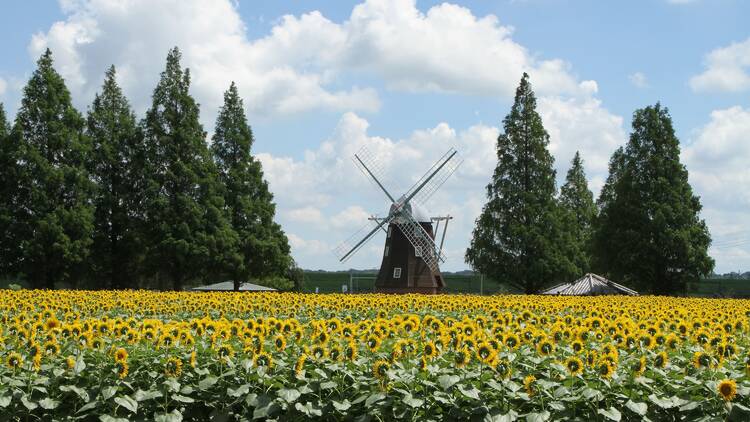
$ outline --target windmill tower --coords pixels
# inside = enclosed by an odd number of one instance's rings
[[[445,286],[438,263],[446,261],[442,249],[450,216],[429,217],[424,210],[424,204],[458,167],[461,161],[456,150],[451,147],[407,192],[396,200],[382,184],[382,167],[373,155],[364,148],[354,155],[354,160],[360,170],[378,186],[391,202],[387,217],[371,217],[368,224],[334,249],[342,263],[361,248],[380,230],[386,233],[383,255],[375,286],[377,292],[392,293],[437,293]],[[439,247],[436,241],[439,234],[440,240]]]

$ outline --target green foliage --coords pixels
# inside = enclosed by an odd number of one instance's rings
[[[88,112],[86,132],[93,144],[88,159],[88,168],[97,188],[94,198],[95,209],[94,220],[93,249],[97,252],[91,261],[92,280],[100,287],[115,289],[134,286],[145,247],[138,233],[143,222],[141,204],[144,190],[144,146],[137,130],[136,120],[128,102],[116,82],[116,73],[113,65],[107,72],[101,94],[97,94]]]
[[[276,289],[280,291],[290,291],[294,289],[295,285],[293,281],[283,276],[275,275],[270,275],[257,280],[255,283],[263,286],[270,287]]]
[[[565,232],[570,238],[569,255],[580,272],[589,272],[591,267],[590,258],[590,245],[593,228],[593,222],[596,217],[597,212],[592,193],[589,189],[581,157],[577,150],[566,177],[566,181],[560,190],[560,203],[566,228]]]
[[[528,293],[534,292],[546,284],[559,279],[561,274],[574,274],[578,270],[568,255],[570,240],[566,238],[561,212],[556,202],[555,173],[553,166],[553,158],[548,151],[549,137],[536,110],[536,100],[526,73],[516,92],[514,104],[503,122],[504,130],[498,139],[497,146],[498,163],[487,189],[488,201],[476,223],[471,243],[466,253],[466,260],[475,269],[494,278],[514,283]]]
[[[53,288],[58,281],[69,281],[75,284],[82,272],[83,264],[90,252],[94,208],[91,198],[94,187],[84,166],[84,159],[89,150],[89,144],[83,133],[84,120],[72,105],[70,95],[61,76],[54,70],[51,52],[47,50],[37,62],[37,67],[24,90],[21,107],[17,115],[11,136],[13,159],[15,190],[10,199],[14,207],[11,233],[19,253],[18,268],[25,275],[33,288]]]
[[[688,171],[679,161],[680,149],[668,110],[658,104],[637,110],[634,114],[630,139],[625,149],[616,151],[610,162],[610,174],[599,199],[600,215],[597,221],[594,248],[597,266],[612,277],[641,290],[659,294],[675,294],[685,292],[687,284],[709,274],[715,263],[706,253],[711,239],[705,223],[699,216],[701,205],[698,197],[694,195],[688,181]]]
[[[17,190],[16,185],[15,145],[10,137],[10,128],[6,116],[4,106],[0,102],[0,179],[4,181],[0,185],[0,233],[4,233],[0,238],[0,274],[7,274],[13,271],[16,263],[18,249],[11,231],[15,208],[14,204]]]
[[[181,69],[179,49],[173,48],[167,58],[166,68],[153,94],[153,101],[142,124],[148,147],[146,172],[149,176],[145,212],[148,242],[150,246],[148,260],[152,271],[167,278],[174,290],[181,290],[186,283],[198,279],[207,272],[225,268],[237,259],[236,248],[238,237],[227,221],[224,203],[217,180],[216,169],[211,159],[205,140],[205,134],[199,120],[199,107],[189,93],[190,81],[189,71]]]
[[[250,151],[254,140],[251,129],[247,123],[242,102],[236,86],[233,82],[224,96],[224,103],[218,114],[211,150],[218,169],[218,179],[221,184],[225,208],[231,227],[238,235],[236,255],[226,262],[227,266],[225,270],[233,278],[237,290],[241,282],[254,278],[275,276],[271,279],[281,279],[292,263],[288,241],[280,225],[274,222],[275,205],[267,183],[263,178],[261,163],[252,156]]]

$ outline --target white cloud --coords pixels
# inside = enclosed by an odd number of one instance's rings
[[[324,221],[323,216],[320,210],[312,206],[308,206],[303,208],[292,209],[286,212],[286,218],[290,221],[301,223],[312,224],[320,224]]]
[[[706,70],[702,73],[691,78],[690,83],[691,88],[697,92],[740,92],[750,89],[750,38],[742,42],[733,43],[728,46],[716,49],[710,52],[705,59]]]
[[[692,186],[701,199],[704,209],[703,213],[713,237],[714,245],[710,251],[719,265],[717,270],[721,272],[746,268],[750,251],[750,168],[747,164],[750,160],[750,110],[737,106],[726,109],[712,111],[710,122],[697,130],[689,143],[683,148],[682,159],[688,168]],[[745,238],[746,243],[736,242]]]
[[[641,72],[636,72],[627,76],[629,80],[635,87],[640,88],[644,88],[648,86],[647,80],[645,74]]]
[[[183,64],[192,69],[193,93],[203,106],[204,120],[210,125],[230,80],[235,80],[251,113],[272,115],[294,113],[317,109],[376,111],[380,105],[377,91],[368,87],[337,88],[341,74],[375,75],[391,90],[441,92],[490,96],[512,96],[523,71],[533,75],[537,92],[543,95],[589,95],[596,92],[595,81],[578,81],[567,62],[559,59],[541,59],[513,40],[511,27],[501,25],[496,16],[475,17],[468,8],[445,3],[432,7],[424,13],[418,10],[414,0],[368,0],[354,8],[348,20],[337,24],[316,11],[297,16],[284,15],[265,37],[253,40],[247,38],[245,25],[231,1],[173,0],[155,2],[144,0],[82,0],[61,2],[66,19],[54,23],[48,30],[34,35],[28,49],[35,60],[47,46],[53,50],[57,67],[66,80],[80,108],[85,108],[99,88],[106,68],[111,64],[118,66],[120,82],[138,110],[145,110],[169,49],[176,45],[183,49]]]
[[[118,1],[108,0],[62,2],[66,20],[53,23],[48,31],[35,34],[29,46],[30,53],[35,60],[47,46],[53,50],[57,68],[64,77],[75,97],[85,105],[99,88],[106,68],[112,63],[118,67],[120,82],[137,107],[142,110],[148,105],[151,92],[163,67],[167,50],[176,45],[183,51],[183,64],[191,68],[193,83],[193,92],[212,118],[231,80],[236,81],[249,109],[257,114],[285,114],[320,108],[374,111],[379,107],[379,100],[374,89],[354,87],[342,90],[329,88],[336,76],[335,70],[322,66],[344,38],[341,28],[316,12],[297,17],[286,15],[268,36],[255,40],[247,40],[245,24],[231,1],[174,0],[155,2],[144,0]]]

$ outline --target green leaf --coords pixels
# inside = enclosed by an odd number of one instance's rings
[[[550,412],[546,411],[546,410],[538,413],[531,413],[527,414],[526,418],[527,422],[544,422],[550,419]]]
[[[244,384],[236,389],[228,388],[227,389],[227,394],[231,397],[239,397],[244,395],[248,393],[251,386],[250,384]]]
[[[641,416],[645,415],[648,409],[648,407],[646,403],[638,402],[633,402],[632,400],[628,400],[625,404],[626,407],[633,412],[640,416]]]
[[[695,401],[691,401],[686,404],[682,405],[679,409],[681,411],[688,411],[693,410],[699,407],[699,402]]]
[[[309,417],[316,416],[322,416],[322,410],[313,406],[311,402],[306,402],[303,406],[300,402],[295,404],[295,408],[304,414]]]
[[[288,403],[292,403],[296,401],[301,395],[301,394],[298,390],[294,389],[282,389],[278,391],[278,396]]]
[[[4,408],[8,406],[11,402],[12,400],[12,396],[4,396],[0,397],[0,407]]]
[[[103,389],[102,390],[102,394],[103,400],[107,400],[115,395],[117,391],[117,387],[115,386],[110,386]]]
[[[120,418],[108,415],[100,415],[98,419],[102,422],[128,422],[130,421],[126,418]]]
[[[200,390],[204,390],[205,391],[218,382],[218,378],[214,376],[206,376],[208,377],[204,378],[199,382],[198,386]]]
[[[333,381],[328,381],[320,384],[320,388],[323,390],[330,389],[337,387],[337,382]]]
[[[517,420],[518,415],[515,411],[511,410],[506,414],[496,414],[492,415],[486,414],[483,422],[512,422]]]
[[[193,398],[185,396],[179,394],[175,394],[170,397],[174,400],[184,403],[192,403],[196,401]]]
[[[37,408],[38,407],[37,403],[34,402],[28,399],[29,398],[25,395],[21,396],[21,400],[24,406],[29,410],[33,410]]]
[[[80,397],[83,401],[88,403],[90,399],[87,391],[78,387],[74,385],[64,385],[66,386],[61,386],[59,387],[60,391],[67,392],[73,392]]]
[[[77,412],[78,413],[82,413],[95,408],[98,406],[99,402],[97,401],[94,401],[90,402],[81,407]]]
[[[733,403],[731,409],[727,418],[727,422],[735,422],[746,421],[750,420],[750,408],[749,408],[738,403]]]
[[[597,413],[600,414],[613,421],[618,422],[620,421],[622,417],[621,414],[618,409],[614,408],[615,407],[611,407],[607,409],[598,409]]]
[[[59,406],[60,402],[50,398],[48,397],[39,401],[39,406],[43,408],[43,409],[50,410],[57,408]]]
[[[343,412],[347,410],[351,407],[351,403],[346,399],[345,398],[343,402],[338,402],[332,399],[332,403],[335,409],[341,412]]]
[[[175,408],[172,412],[168,413],[160,413],[154,415],[154,422],[181,422],[183,418],[181,413]]]
[[[670,399],[666,399],[662,398],[659,397],[654,394],[652,394],[648,396],[648,397],[651,402],[664,409],[667,409],[675,407],[675,403]]]
[[[458,389],[464,396],[477,400],[479,400],[479,390],[472,386],[471,389],[467,389],[462,386],[463,385],[458,385]]]
[[[387,396],[383,393],[379,392],[378,393],[374,393],[369,396],[366,400],[365,403],[365,407],[369,408],[370,407],[375,403],[384,399]]]
[[[134,393],[133,398],[138,402],[150,400],[161,397],[164,395],[160,391],[156,390],[152,390],[144,391],[139,389]]]
[[[423,405],[424,401],[425,400],[415,398],[409,393],[406,394],[403,400],[404,403],[413,408],[417,408]]]
[[[126,396],[121,396],[115,397],[114,402],[127,409],[133,413],[137,413],[138,406],[138,402],[129,396],[125,395]]]
[[[460,381],[460,377],[455,375],[441,375],[438,379],[439,384],[443,390],[447,390],[454,385]]]

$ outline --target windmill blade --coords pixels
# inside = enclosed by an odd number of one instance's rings
[[[394,198],[387,190],[381,182],[384,178],[385,171],[381,162],[365,145],[354,155],[353,160],[362,173],[372,182],[373,182],[382,190],[392,203],[396,201]]]
[[[413,217],[405,208],[394,221],[394,222],[409,241],[415,248],[421,251],[422,258],[427,265],[435,272],[439,270],[438,266],[440,262],[444,262],[446,258],[442,251],[438,251],[434,241],[427,231]]]
[[[427,201],[445,182],[456,170],[463,161],[454,148],[450,148],[440,159],[436,161],[433,165],[409,190],[404,196],[407,199],[403,202],[413,201],[423,206]]]
[[[379,221],[373,220],[368,220],[368,223],[366,224],[358,230],[347,239],[334,248],[334,252],[342,263],[345,261],[365,245],[384,225],[389,223],[394,217],[390,216]]]

